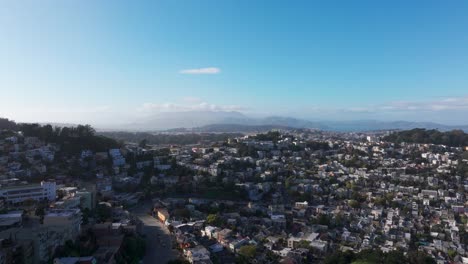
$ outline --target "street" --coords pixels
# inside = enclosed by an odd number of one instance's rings
[[[165,264],[169,261],[177,258],[178,254],[177,250],[172,249],[172,243],[170,234],[167,228],[159,221],[148,214],[149,206],[142,205],[130,211],[141,220],[143,225],[142,229],[142,233],[145,237],[146,241],[146,254],[143,260],[143,264]]]

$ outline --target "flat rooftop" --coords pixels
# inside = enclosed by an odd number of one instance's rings
[[[51,217],[66,216],[70,216],[80,212],[80,210],[78,209],[53,209],[46,211],[45,217],[46,216]]]

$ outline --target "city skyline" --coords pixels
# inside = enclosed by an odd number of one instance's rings
[[[468,3],[461,1],[445,3],[437,1],[414,2],[396,1],[385,3],[372,1],[312,3],[305,1],[290,3],[275,1],[154,1],[144,1],[132,4],[114,1],[91,2],[24,1],[3,3],[0,12],[0,33],[7,41],[0,42],[0,89],[2,93],[1,116],[24,122],[63,122],[108,125],[143,120],[162,113],[192,111],[240,112],[251,117],[289,116],[310,120],[354,120],[361,119],[423,121],[431,121],[447,124],[466,124],[465,117],[468,112],[468,50],[467,19]]]

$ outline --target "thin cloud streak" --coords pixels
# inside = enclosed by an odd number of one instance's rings
[[[243,111],[247,109],[245,107],[237,105],[221,105],[211,104],[204,102],[194,104],[186,104],[164,103],[145,103],[136,109],[139,112],[144,112],[148,113],[157,112],[177,112],[198,111],[216,111],[214,112],[223,111]]]
[[[217,74],[221,72],[221,69],[216,67],[208,67],[204,68],[188,69],[181,70],[180,73],[183,74],[190,74],[194,75],[207,74]]]

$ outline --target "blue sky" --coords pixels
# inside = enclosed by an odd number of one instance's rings
[[[468,122],[464,118],[468,111],[468,1],[258,1],[246,0],[178,1],[46,1],[6,1],[0,4],[0,115],[20,121],[40,121],[102,123],[123,122],[168,111],[208,110],[213,111],[238,111],[255,116],[277,115],[292,116],[314,120],[330,119],[337,120],[368,119],[434,121],[450,124]]]

